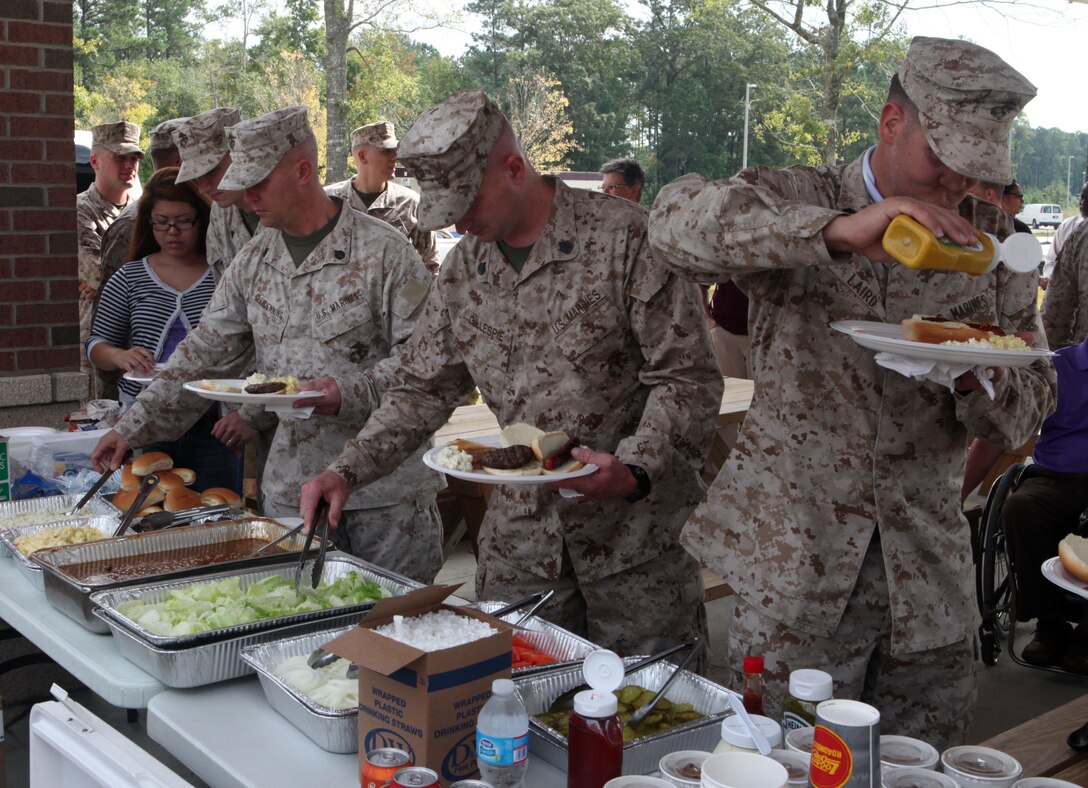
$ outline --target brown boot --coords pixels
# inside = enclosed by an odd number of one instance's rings
[[[1065,649],[1072,636],[1072,627],[1066,621],[1053,621],[1039,619],[1032,639],[1022,652],[1020,657],[1029,664],[1044,666],[1060,664]]]
[[[1060,664],[1063,669],[1080,674],[1088,674],[1088,629],[1082,624],[1074,630],[1067,646],[1061,658]]]

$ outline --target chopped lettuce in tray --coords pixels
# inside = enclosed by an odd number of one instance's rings
[[[327,609],[364,604],[392,595],[390,591],[354,572],[349,572],[330,583],[321,582],[315,590],[305,583],[300,592],[296,592],[293,581],[276,574],[254,583],[243,591],[238,576],[213,583],[197,583],[169,591],[166,600],[152,604],[137,600],[121,602],[116,611],[157,636],[176,637],[236,626],[252,622]]]

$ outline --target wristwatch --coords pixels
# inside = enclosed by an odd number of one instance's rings
[[[629,503],[634,503],[648,496],[651,491],[651,484],[650,479],[647,473],[642,467],[626,463],[626,467],[630,470],[636,481],[637,487],[633,493],[624,498]]]

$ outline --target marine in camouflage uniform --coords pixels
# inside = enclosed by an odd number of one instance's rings
[[[693,285],[682,282],[654,260],[646,242],[646,213],[637,205],[546,178],[536,182],[541,190],[504,196],[504,205],[541,224],[519,274],[497,243],[484,240],[493,185],[506,175],[507,160],[525,168],[514,135],[495,104],[480,91],[466,91],[423,113],[401,143],[401,158],[422,185],[420,224],[436,228],[455,222],[469,233],[447,257],[394,384],[357,438],[351,441],[326,473],[303,488],[304,517],[319,495],[338,496],[381,475],[437,429],[477,384],[502,426],[525,421],[547,431],[564,430],[600,452],[574,451],[602,468],[595,474],[562,483],[582,495],[571,501],[544,485],[496,486],[480,531],[476,591],[480,599],[509,599],[553,587],[558,598],[541,612],[546,618],[623,654],[647,653],[706,632],[700,566],[676,542],[680,527],[703,493],[698,471],[710,447],[722,390]],[[615,471],[628,480],[627,491],[616,495],[596,486]],[[526,180],[542,178],[528,169]]]
[[[354,209],[391,224],[407,236],[428,269],[435,275],[440,268],[434,233],[420,228],[418,221],[419,196],[415,191],[392,180],[392,170],[395,164],[398,145],[392,122],[382,121],[361,126],[351,133],[352,153],[360,173],[353,178],[327,186],[326,191],[330,196],[342,199]],[[381,188],[369,204],[364,197],[370,190],[363,178],[381,181]],[[382,172],[387,160],[389,169]]]
[[[78,276],[80,287],[79,313],[80,327],[80,347],[84,348],[91,329],[93,314],[93,300],[102,283],[102,240],[106,231],[118,216],[129,200],[129,189],[136,183],[138,162],[144,155],[139,145],[140,128],[136,124],[121,121],[113,123],[96,125],[92,129],[92,166],[95,170],[95,182],[76,198]],[[80,369],[94,377],[93,368],[84,352],[80,352]],[[119,200],[114,203],[106,197]]]
[[[229,190],[221,188],[221,179],[231,161],[226,129],[242,121],[240,110],[233,108],[215,108],[190,118],[176,129],[173,136],[182,157],[182,165],[177,182],[195,181],[196,186],[213,202],[206,241],[208,263],[218,282],[236,255],[261,228],[258,218],[245,201],[244,190]]]
[[[183,382],[204,378],[242,378],[256,369],[270,375],[294,375],[306,381],[332,376],[339,390],[336,415],[297,419],[282,413],[262,479],[266,515],[294,514],[298,509],[298,483],[324,468],[361,427],[381,399],[433,282],[411,245],[393,229],[326,198],[316,178],[316,145],[303,108],[290,108],[240,123],[230,129],[232,163],[220,183],[226,189],[261,189],[260,184],[278,178],[268,192],[294,177],[299,159],[292,152],[297,146],[312,169],[311,180],[274,204],[270,194],[264,208],[277,228],[283,215],[315,211],[308,198],[318,202],[327,235],[297,263],[287,245],[310,233],[263,232],[247,244],[228,268],[196,329],[180,344],[167,365],[116,426],[115,431],[128,445],[137,446],[179,435],[207,409],[207,401],[180,388]],[[352,545],[367,560],[426,582],[432,579],[441,564],[441,522],[433,499],[444,479],[421,464],[422,440],[413,456],[351,497],[349,504]],[[120,445],[108,435],[103,445]]]
[[[739,687],[741,658],[748,652],[766,657],[765,707],[776,717],[790,669],[823,668],[835,677],[835,697],[861,698],[880,708],[882,730],[922,738],[940,749],[961,741],[973,712],[977,683],[973,633],[977,622],[969,528],[959,506],[968,432],[1004,447],[1018,447],[1036,430],[1055,403],[1055,375],[1049,361],[1001,371],[992,402],[971,377],[957,380],[956,393],[933,382],[920,382],[876,365],[874,354],[831,327],[834,321],[859,319],[894,324],[917,313],[996,323],[1007,331],[1035,331],[1037,346],[1045,346],[1035,306],[1037,275],[1018,275],[1003,266],[983,276],[906,268],[873,251],[868,258],[834,243],[834,230],[871,221],[854,245],[876,250],[885,227],[902,205],[931,225],[939,219],[969,238],[972,231],[949,210],[936,214],[942,198],[974,227],[1005,237],[1013,228],[1001,210],[965,194],[973,178],[1009,182],[1008,137],[1014,117],[1035,91],[1030,83],[992,53],[967,42],[915,38],[881,115],[880,144],[846,167],[752,168],[722,182],[686,175],[661,190],[650,216],[650,239],[655,253],[685,277],[711,283],[733,275],[751,299],[752,364],[757,390],[734,451],[682,533],[682,542],[728,582],[738,596],[728,655]]]
[[[1054,349],[1082,343],[1088,336],[1088,222],[1083,222],[1066,241],[1061,250],[1045,294],[1042,309],[1042,319],[1048,341]]]

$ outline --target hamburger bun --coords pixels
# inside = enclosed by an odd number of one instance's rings
[[[201,502],[205,506],[228,505],[233,509],[240,509],[242,506],[242,500],[240,496],[232,490],[221,487],[214,487],[203,491],[200,495]]]
[[[129,491],[138,489],[140,484],[140,477],[134,474],[132,470],[132,463],[128,463],[121,467],[120,486],[120,490]]]
[[[182,477],[173,471],[162,471],[156,474],[159,479],[159,487],[167,493],[175,489],[185,487],[186,483]]]
[[[124,490],[115,494],[112,504],[123,512],[127,511],[135,501],[138,494],[138,490],[125,491]],[[164,500],[164,491],[156,485],[151,491],[144,503],[144,508],[160,503]]]
[[[132,472],[137,476],[142,477],[158,471],[168,470],[172,468],[174,463],[170,456],[162,452],[148,452],[135,459],[132,464]]]
[[[185,485],[190,485],[195,481],[196,475],[194,470],[187,468],[180,468],[176,467],[171,469],[171,472],[177,475],[181,478]]]
[[[1070,533],[1058,543],[1058,554],[1064,569],[1080,581],[1088,582],[1088,538],[1078,536]]]
[[[175,512],[199,507],[203,504],[201,495],[192,490],[182,486],[178,486],[166,492],[164,507],[166,511]]]
[[[165,510],[160,506],[154,505],[143,508],[138,514],[139,518],[150,514],[163,512]]]
[[[539,463],[535,460],[518,468],[510,469],[499,469],[484,467],[482,469],[486,474],[501,476],[538,476],[542,474],[543,470]]]
[[[544,435],[544,431],[532,425],[525,423],[517,423],[503,428],[500,434],[500,447],[506,447],[517,445],[531,446],[534,439]]]

